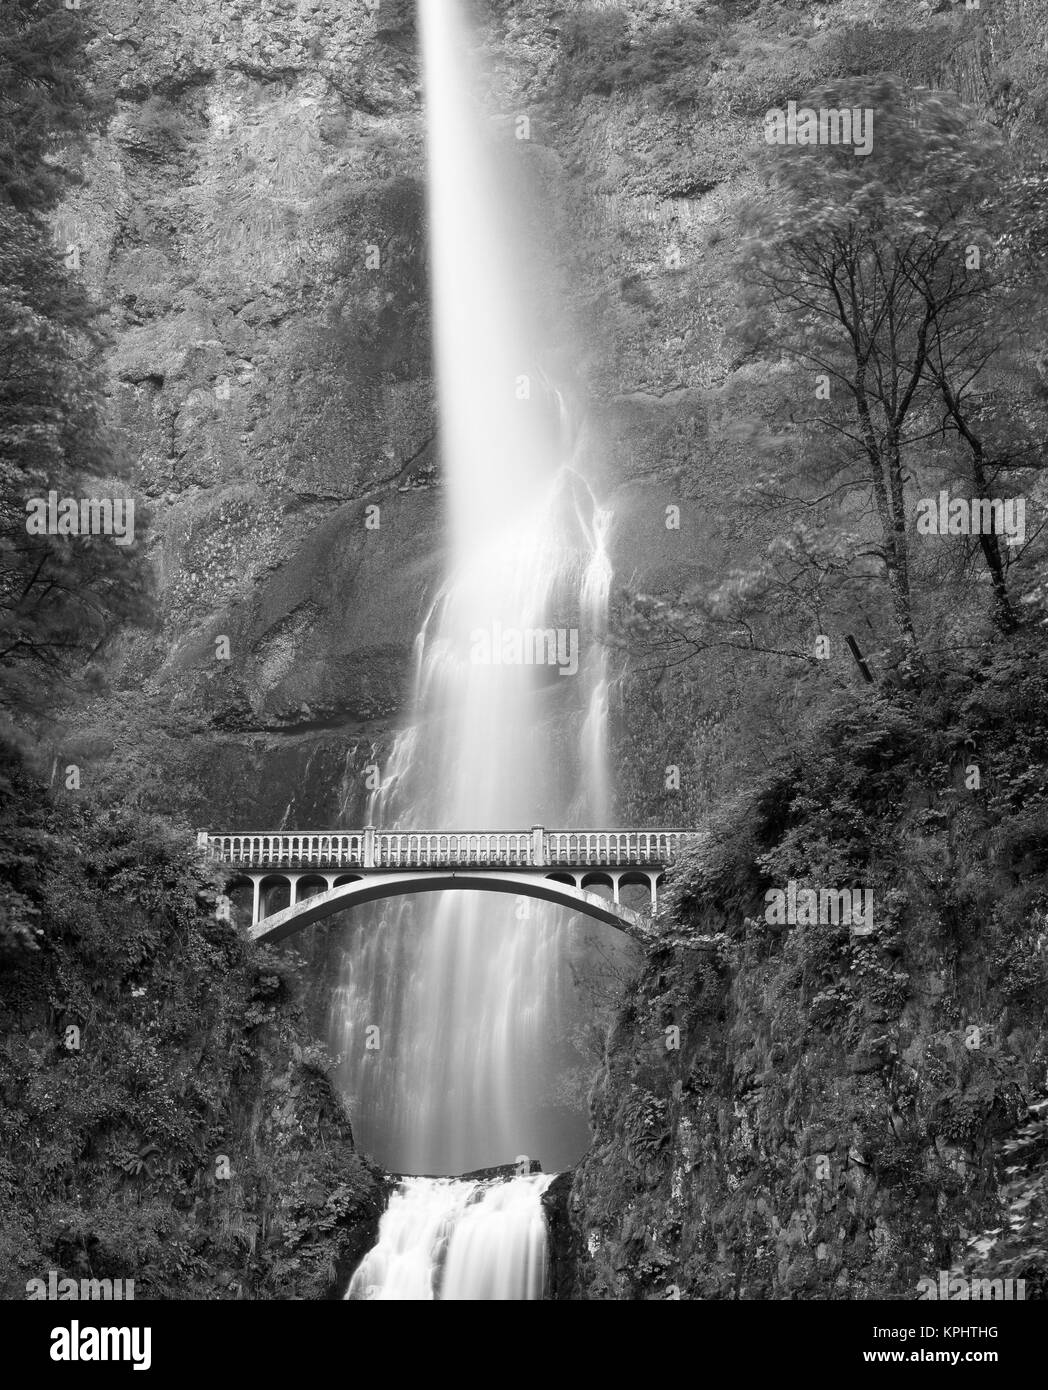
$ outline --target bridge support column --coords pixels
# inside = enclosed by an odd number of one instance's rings
[[[300,875],[294,874],[289,874],[288,877],[290,891],[289,906],[295,906],[298,900],[297,891]]]
[[[614,873],[610,875],[612,883],[613,901],[616,905],[620,903],[620,887],[621,873]]]
[[[253,891],[252,906],[252,915],[251,920],[253,925],[259,921],[261,917],[261,889],[262,875],[252,875],[251,879]]]
[[[329,874],[325,874],[324,877],[327,887],[329,891],[334,889],[337,875]]]
[[[657,911],[658,901],[657,883],[655,874],[648,874],[650,891],[651,907],[653,915]]]

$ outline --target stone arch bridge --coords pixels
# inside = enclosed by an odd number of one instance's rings
[[[198,845],[208,858],[229,868],[229,890],[249,885],[252,893],[251,936],[257,940],[276,942],[335,912],[388,897],[451,889],[498,892],[550,901],[613,926],[640,940],[648,938],[664,874],[692,833],[675,830],[550,831],[538,825],[526,831],[379,831],[370,826],[356,832],[198,832]],[[641,908],[623,901],[624,891],[640,889]]]

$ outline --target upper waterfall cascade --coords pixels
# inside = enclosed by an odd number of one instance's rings
[[[430,602],[418,638],[412,707],[367,810],[369,822],[387,827],[509,827],[570,820],[598,827],[608,824],[610,783],[607,765],[608,658],[603,644],[611,579],[608,543],[614,519],[594,493],[590,430],[577,393],[550,364],[570,359],[570,326],[555,312],[536,243],[534,207],[520,194],[527,152],[499,136],[481,95],[482,73],[460,0],[426,0],[418,9],[424,69],[434,347],[450,548],[444,581]],[[351,933],[333,1013],[333,1036],[360,1143],[394,1172],[458,1174],[531,1153],[552,1168],[571,1161],[582,1148],[582,1120],[555,1098],[578,1006],[565,947],[564,906],[466,891],[361,908],[376,914],[375,929]],[[386,1212],[379,1244],[353,1281],[379,1297],[541,1297],[545,1236],[534,1178],[474,1188],[426,1180],[404,1185]],[[452,1231],[436,1294],[419,1270]],[[368,1025],[379,1028],[381,1048],[365,1050]]]

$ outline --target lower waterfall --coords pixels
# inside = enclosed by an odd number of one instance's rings
[[[345,1299],[361,1301],[530,1301],[544,1298],[547,1261],[547,1233],[541,1198],[553,1175],[535,1174],[505,1179],[479,1180],[415,1177],[402,1179],[381,1219],[377,1243],[364,1258],[351,1279]]]

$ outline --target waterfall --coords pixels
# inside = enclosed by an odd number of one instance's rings
[[[470,34],[457,0],[426,0],[418,7],[425,73],[434,341],[450,551],[444,583],[432,597],[417,643],[411,720],[399,735],[368,809],[381,828],[509,830],[585,817],[594,826],[606,824],[609,794],[606,747],[608,676],[603,644],[611,577],[607,542],[612,520],[588,482],[586,421],[572,386],[551,365],[563,351],[566,329],[538,303],[539,270],[523,228],[529,223],[509,170],[516,150],[498,145],[478,97]],[[524,897],[458,892],[407,898],[354,915],[332,1017],[333,1041],[359,1144],[383,1165],[398,1173],[454,1175],[533,1156],[548,1170],[572,1163],[586,1145],[585,1118],[556,1100],[555,1081],[571,1055],[570,1029],[577,1006],[567,962],[575,928],[570,912]],[[530,1177],[479,1185],[431,1178],[404,1180],[383,1220],[379,1242],[358,1271],[347,1297],[411,1298],[538,1297],[545,1239],[539,1199],[544,1181]]]
[[[540,1197],[552,1178],[541,1174],[504,1181],[475,1182],[413,1177],[402,1181],[381,1218],[378,1241],[355,1271],[345,1299],[359,1301],[450,1301],[534,1300],[542,1298],[546,1279],[546,1235]]]

